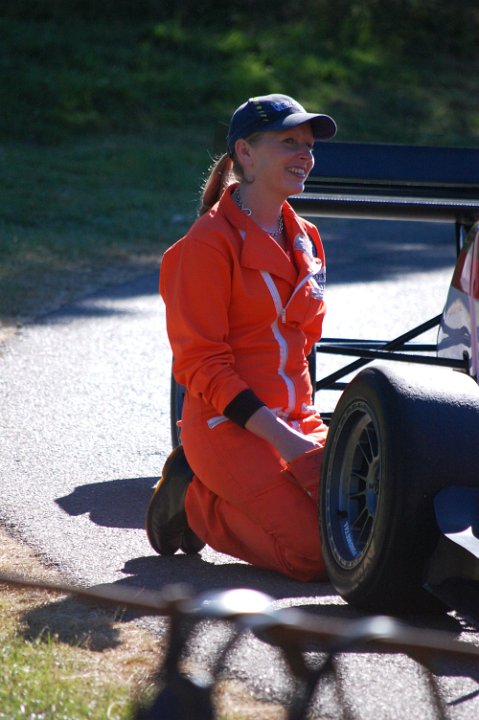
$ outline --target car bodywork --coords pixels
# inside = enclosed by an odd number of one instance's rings
[[[437,351],[439,357],[453,358],[458,359],[466,358],[468,363],[468,373],[479,381],[479,224],[475,224],[468,233],[463,246],[458,256],[445,306],[440,322]]]

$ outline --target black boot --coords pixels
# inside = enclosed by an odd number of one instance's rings
[[[163,469],[161,477],[156,486],[148,507],[146,519],[146,530],[149,542],[155,551],[162,555],[173,555],[179,549],[188,554],[199,553],[205,545],[191,529],[188,525],[185,509],[185,497],[187,489],[193,477],[193,473],[187,462],[183,448],[180,444],[168,457]]]

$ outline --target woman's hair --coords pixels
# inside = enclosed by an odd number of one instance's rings
[[[201,189],[200,205],[198,211],[199,217],[209,211],[220,198],[227,187],[235,181],[243,181],[248,182],[244,175],[243,168],[237,159],[235,154],[231,157],[229,154],[225,153],[217,158],[211,167],[209,174]],[[256,132],[245,139],[252,145],[259,141],[264,133],[260,132]]]
[[[227,153],[223,153],[212,165],[208,176],[202,188],[200,201],[200,205],[198,213],[200,216],[209,211],[220,198],[226,188],[237,179],[234,170],[234,161]]]

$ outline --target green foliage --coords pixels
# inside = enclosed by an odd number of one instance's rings
[[[163,127],[176,125],[186,130],[193,124],[211,128],[219,121],[226,124],[233,109],[248,96],[266,92],[287,92],[311,107],[317,107],[336,116],[340,129],[338,139],[450,144],[477,144],[479,137],[479,104],[475,81],[479,67],[476,46],[479,23],[479,8],[472,0],[458,0],[452,5],[441,0],[303,0],[300,7],[292,0],[229,0],[228,4],[210,0],[102,0],[7,0],[0,11],[0,140],[12,138],[50,143],[91,133],[130,132],[161,132]]]

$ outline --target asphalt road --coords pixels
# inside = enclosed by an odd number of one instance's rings
[[[327,584],[301,584],[250,566],[206,548],[199,557],[158,558],[150,548],[143,529],[144,515],[151,489],[170,450],[169,403],[170,354],[165,334],[163,306],[157,294],[158,277],[155,273],[84,298],[23,328],[8,344],[0,361],[0,404],[2,501],[0,519],[73,581],[86,586],[109,584],[158,590],[171,583],[187,582],[195,593],[208,590],[243,587],[257,589],[272,596],[276,607],[295,606],[322,617],[347,618],[358,617]],[[330,220],[319,223],[328,256],[328,316],[324,335],[390,338],[442,311],[454,261],[453,227],[442,225]],[[342,698],[329,691],[317,696],[314,717],[341,718],[337,703],[344,705],[352,718],[436,718],[420,668],[404,655],[343,654],[339,663]],[[291,691],[290,677],[277,651],[247,635],[227,662],[230,676],[246,681],[262,699],[287,701]],[[437,679],[450,719],[470,719],[479,717],[479,669],[439,661]],[[457,636],[479,644],[478,627],[455,614],[439,619],[407,618],[423,626],[452,630]],[[193,660],[207,664],[226,631],[206,622],[191,648]],[[335,360],[321,356],[321,373],[338,366]],[[164,632],[165,621],[148,621],[153,632]],[[318,397],[319,406],[334,405],[333,396]]]

